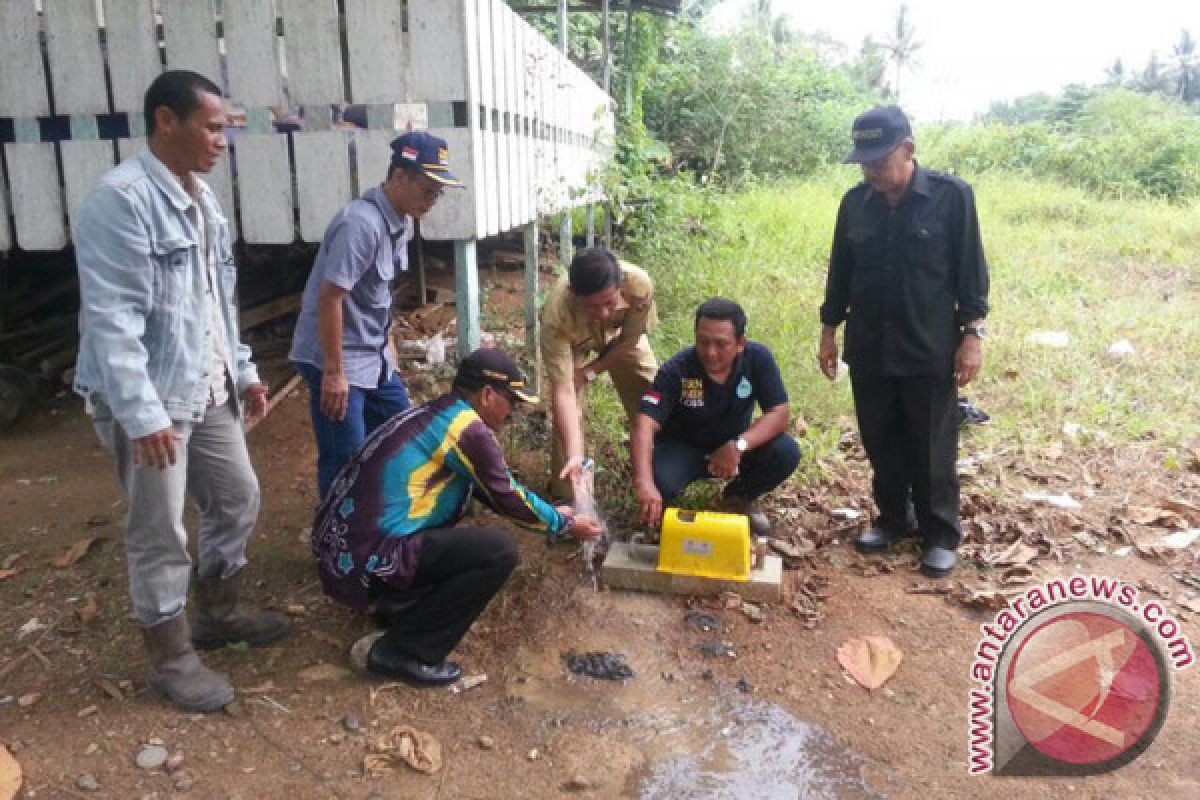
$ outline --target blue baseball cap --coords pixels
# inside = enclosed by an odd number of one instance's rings
[[[844,163],[866,163],[875,161],[888,155],[901,143],[912,136],[912,130],[908,118],[898,106],[893,105],[872,108],[857,117],[853,123],[851,136],[854,144],[852,152],[844,159]]]
[[[448,146],[444,139],[423,131],[410,131],[394,139],[390,145],[393,152],[391,162],[392,166],[412,165],[429,177],[443,185],[451,187],[461,187],[465,185],[449,172],[448,155]]]

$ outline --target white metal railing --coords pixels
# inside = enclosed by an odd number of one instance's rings
[[[74,214],[100,175],[143,144],[142,96],[161,67],[195,69],[216,81],[245,113],[245,124],[232,132],[233,165],[226,157],[207,178],[246,243],[319,241],[329,218],[353,196],[382,179],[390,154],[387,143],[408,126],[429,129],[449,141],[453,171],[467,183],[467,191],[448,193],[422,225],[423,234],[430,239],[476,239],[525,225],[540,216],[595,199],[595,172],[610,155],[614,116],[606,93],[500,0],[344,0],[344,12],[331,0],[0,0],[0,119],[9,119],[15,140],[4,145],[4,169],[0,171],[0,249],[59,250],[68,243]],[[347,104],[365,105],[367,128],[348,130],[334,126],[334,109]],[[272,109],[301,108],[302,130],[278,134],[272,124]]]

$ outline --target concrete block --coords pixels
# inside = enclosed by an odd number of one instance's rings
[[[601,569],[601,581],[610,588],[692,595],[717,595],[724,591],[736,592],[745,600],[753,602],[777,602],[782,600],[783,564],[779,556],[767,555],[761,568],[753,570],[748,581],[723,580],[694,576],[679,575],[657,571],[658,547],[649,545],[621,542],[613,542],[609,549]]]

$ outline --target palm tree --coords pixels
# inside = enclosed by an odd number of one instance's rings
[[[1106,69],[1106,82],[1113,86],[1119,87],[1123,85],[1125,81],[1126,73],[1125,66],[1121,58],[1117,58],[1111,66]]]
[[[1146,65],[1140,74],[1136,77],[1134,82],[1137,90],[1143,93],[1150,94],[1167,93],[1167,81],[1162,64],[1156,52],[1152,51]]]
[[[900,77],[902,69],[916,65],[915,55],[924,44],[915,39],[915,30],[908,18],[908,4],[901,4],[898,10],[894,27],[885,43],[885,50],[889,55],[894,65],[895,71],[894,96],[898,104],[900,100]]]
[[[1185,28],[1181,32],[1180,41],[1172,48],[1172,62],[1167,72],[1175,79],[1177,97],[1182,101],[1190,102],[1200,89],[1200,62],[1196,50],[1196,42]]]

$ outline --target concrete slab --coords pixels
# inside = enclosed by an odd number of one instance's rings
[[[601,569],[601,581],[610,588],[692,595],[716,595],[724,591],[737,592],[743,599],[753,602],[778,602],[782,599],[783,562],[778,556],[767,555],[761,568],[752,571],[748,581],[723,580],[694,576],[679,575],[657,571],[658,550],[655,546],[614,541],[609,549]]]

